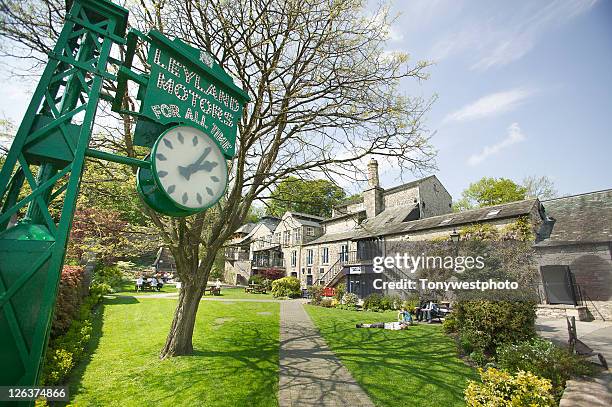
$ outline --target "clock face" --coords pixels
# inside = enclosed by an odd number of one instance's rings
[[[153,148],[152,167],[158,185],[171,200],[179,207],[190,210],[205,209],[211,206],[219,200],[224,193],[227,183],[227,167],[225,158],[216,144],[210,137],[200,130],[192,127],[184,126],[178,126],[165,131],[159,138]]]

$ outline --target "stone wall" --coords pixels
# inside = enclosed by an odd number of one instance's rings
[[[328,234],[341,233],[349,231],[354,229],[357,225],[357,220],[356,216],[348,216],[341,219],[330,221],[325,223],[325,233]]]
[[[421,214],[421,218],[436,216],[451,213],[452,211],[452,197],[436,177],[432,177],[426,179],[419,184],[419,193]]]
[[[248,259],[244,261],[225,261],[224,274],[224,282],[231,284],[246,284],[251,276],[252,275],[251,268],[251,263]]]
[[[536,247],[536,257],[539,265],[568,265],[575,278],[576,283],[580,288],[589,310],[595,319],[612,319],[612,260],[610,244],[604,243],[598,244],[570,244],[548,247]]]
[[[412,187],[404,188],[400,187],[398,188],[393,188],[383,193],[383,205],[384,209],[387,209],[399,206],[411,205],[419,201],[419,189],[417,185]]]

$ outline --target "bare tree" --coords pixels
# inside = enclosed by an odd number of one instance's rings
[[[551,199],[559,196],[554,183],[551,179],[546,176],[529,176],[524,178],[522,184],[526,191],[526,197],[531,198],[537,198],[541,200]]]
[[[183,285],[169,335],[160,357],[190,354],[196,314],[217,252],[247,216],[253,201],[262,197],[280,180],[291,175],[299,177],[326,176],[331,179],[342,177],[353,179],[362,175],[362,161],[367,157],[380,156],[393,161],[399,171],[419,172],[433,168],[434,153],[422,121],[432,101],[402,95],[399,90],[400,81],[426,79],[427,62],[410,63],[407,55],[387,53],[385,47],[391,18],[386,6],[369,15],[360,0],[243,0],[225,1],[143,0],[132,8],[132,24],[143,30],[154,27],[168,35],[176,35],[196,47],[207,50],[251,97],[238,128],[235,158],[229,162],[230,182],[226,195],[216,206],[189,218],[168,218],[147,210],[175,258],[178,273]],[[10,40],[20,41],[14,30],[37,31],[24,19],[19,19],[19,27],[11,27]],[[122,127],[125,142],[130,142],[131,122]],[[28,40],[23,45],[37,48],[36,42]],[[50,6],[37,6],[41,11]]]

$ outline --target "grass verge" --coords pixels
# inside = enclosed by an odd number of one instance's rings
[[[463,391],[467,384],[467,379],[477,379],[477,373],[463,362],[457,357],[455,343],[443,333],[440,325],[419,324],[402,331],[393,331],[378,329],[355,328],[356,323],[390,322],[396,319],[396,312],[377,313],[350,311],[306,305],[306,310],[330,347],[376,404],[380,406],[464,406]]]

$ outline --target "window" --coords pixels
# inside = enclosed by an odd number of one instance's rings
[[[306,235],[309,236],[314,236],[315,234],[314,227],[306,227]]]
[[[291,252],[291,266],[295,267],[297,264],[297,253],[295,250]]]
[[[328,247],[324,247],[322,248],[321,259],[321,263],[324,264],[329,264],[329,249]]]
[[[291,232],[288,230],[287,230],[283,232],[283,242],[286,246],[290,245],[290,238]]]
[[[280,244],[281,242],[281,234],[282,233],[279,232],[275,233],[275,243],[276,243]]]
[[[348,260],[348,244],[342,244],[341,246],[339,255],[341,263],[342,262],[347,262]]]
[[[296,228],[295,230],[294,228],[294,244],[299,244],[301,241],[301,230],[300,228]]]
[[[314,252],[312,249],[308,249],[307,252],[307,265],[311,265],[313,264],[313,260]]]

